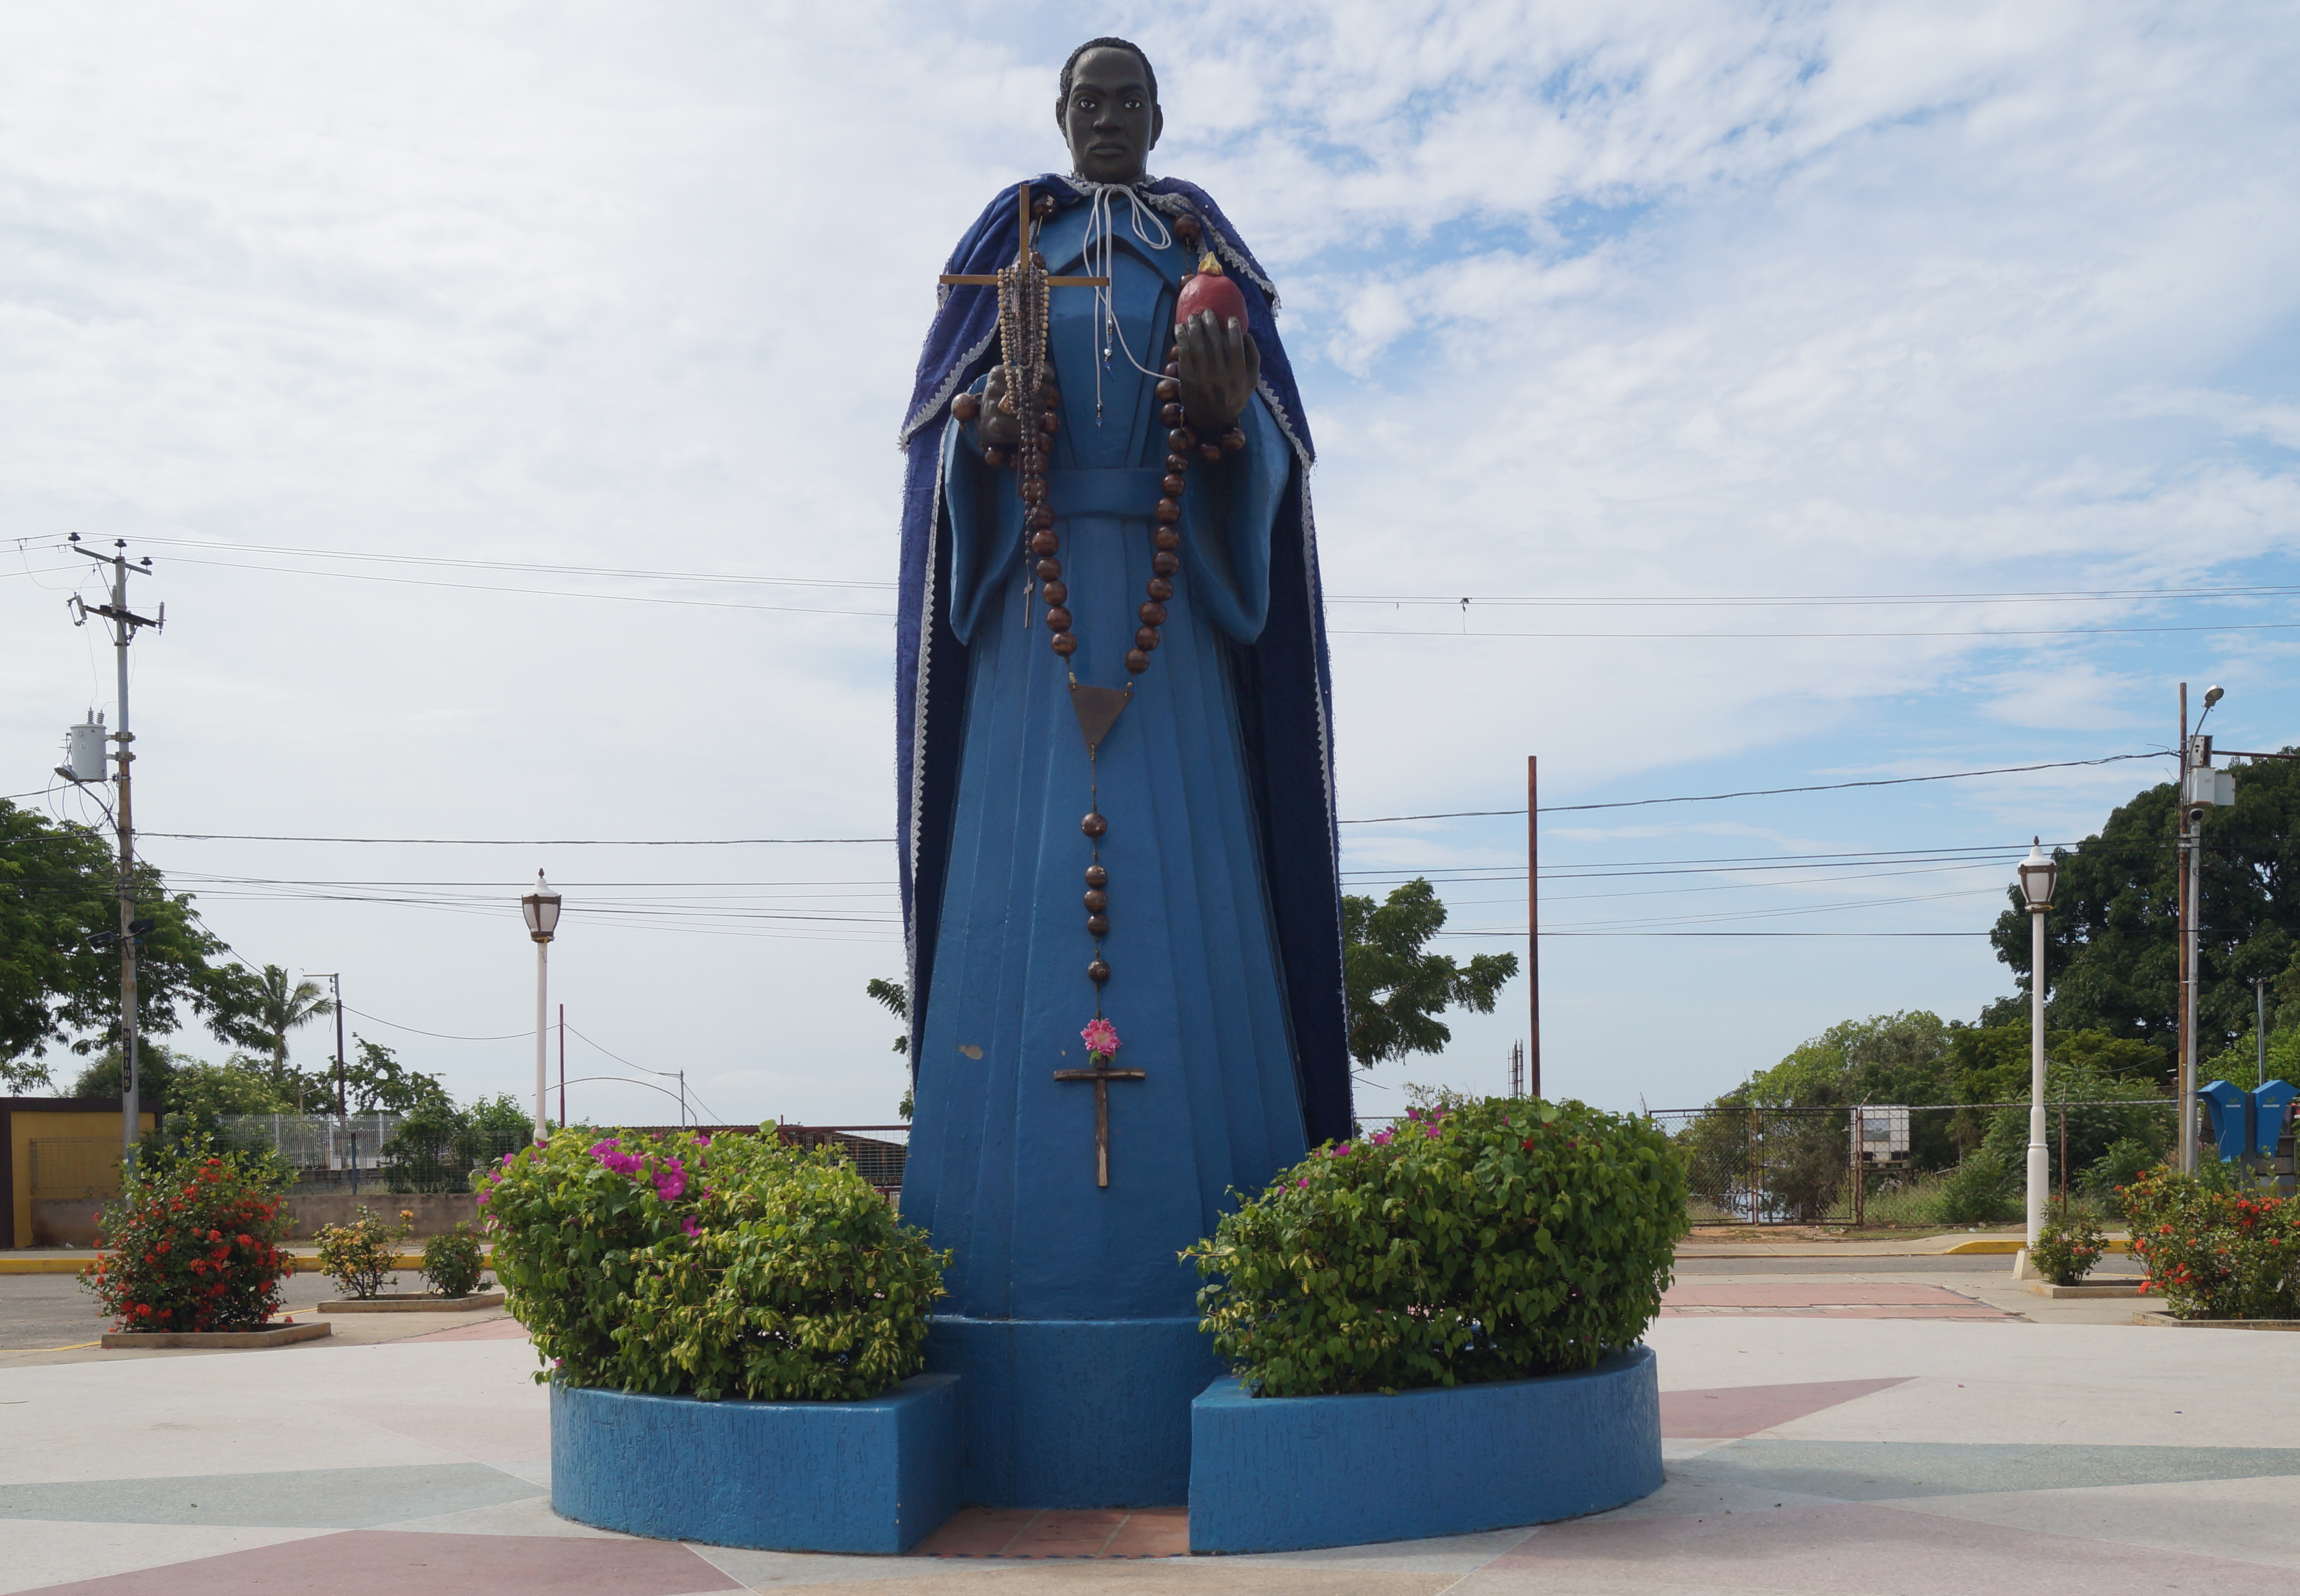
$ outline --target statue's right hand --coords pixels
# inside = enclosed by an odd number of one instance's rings
[[[977,444],[982,447],[1014,448],[1021,438],[1021,419],[1004,406],[1007,390],[1003,366],[993,367],[980,398],[980,408],[971,425]],[[1053,383],[1053,373],[1049,366],[1040,382],[1040,409],[1058,402],[1058,394]]]

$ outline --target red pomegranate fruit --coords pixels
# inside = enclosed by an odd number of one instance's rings
[[[1235,319],[1243,329],[1247,325],[1247,309],[1242,294],[1236,283],[1223,273],[1223,269],[1213,253],[1204,254],[1196,273],[1185,280],[1178,296],[1176,323],[1178,327],[1204,310],[1213,312],[1218,328]]]

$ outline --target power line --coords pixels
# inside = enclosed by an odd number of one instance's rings
[[[1539,807],[1538,813],[1578,812],[1681,802],[1704,802],[1750,797],[1917,784],[2053,769],[2096,766],[2124,761],[2174,756],[2169,749],[2085,760],[2058,761],[1906,777],[1879,778],[1779,788]],[[1528,811],[1523,806],[1512,809],[1389,816],[1340,820],[1343,825],[1378,824],[1456,818],[1524,816]]]
[[[343,1006],[345,1012],[391,1028],[433,1038],[472,1042],[490,1042],[530,1038],[534,1033],[530,1030],[496,1035],[467,1035],[433,1032],[405,1025],[371,1014],[346,1004]]]

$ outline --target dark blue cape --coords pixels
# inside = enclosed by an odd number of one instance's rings
[[[1287,509],[1272,531],[1270,617],[1255,644],[1230,647],[1230,661],[1296,1050],[1309,1144],[1350,1136],[1352,1115],[1333,766],[1330,680],[1307,473],[1314,453],[1288,358],[1274,325],[1275,291],[1217,205],[1196,185],[1164,178],[1139,187],[1145,198],[1167,216],[1193,212],[1243,295],[1261,361],[1259,391],[1295,450]],[[987,287],[946,287],[922,351],[899,444],[906,452],[897,641],[897,814],[914,1061],[930,987],[968,679],[967,653],[929,594],[949,593],[950,531],[940,487],[940,442],[951,400],[996,362],[996,294]],[[946,273],[988,273],[1014,261],[1017,211],[1011,188],[988,205],[950,255]],[[1049,174],[1030,182],[1064,206],[1080,202],[1067,179]]]

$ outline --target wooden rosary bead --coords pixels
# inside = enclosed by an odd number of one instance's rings
[[[1043,270],[1046,269],[1046,262],[1043,254],[1037,250],[1033,250],[1030,256],[1031,263],[1039,270]]]
[[[1155,628],[1145,627],[1138,629],[1136,638],[1137,648],[1146,653],[1155,650],[1161,640],[1160,634]]]
[[[1154,577],[1146,585],[1146,590],[1153,600],[1162,602],[1171,599],[1174,592],[1173,584],[1162,577]]]
[[[1157,526],[1153,532],[1153,543],[1155,549],[1162,552],[1169,552],[1178,549],[1180,544],[1180,536],[1178,530],[1170,526]]]
[[[1026,503],[1036,504],[1046,497],[1046,486],[1041,476],[1025,476],[1021,485],[1021,495]]]
[[[1171,449],[1178,453],[1186,452],[1195,445],[1195,436],[1186,428],[1177,427],[1168,433],[1168,440]]]
[[[1156,522],[1171,524],[1178,521],[1181,511],[1180,503],[1175,497],[1165,497],[1158,501],[1154,511]]]
[[[1167,362],[1162,369],[1162,375],[1171,378],[1179,378],[1179,366],[1175,359],[1174,352],[1170,350]]]
[[[1219,463],[1222,457],[1223,452],[1221,445],[1218,443],[1208,443],[1198,445],[1198,453],[1202,458],[1211,463]]]
[[[1111,967],[1104,960],[1098,958],[1088,964],[1088,970],[1089,979],[1098,985],[1106,984],[1112,975]]]
[[[1138,649],[1129,652],[1125,658],[1126,667],[1130,673],[1139,674],[1147,670],[1150,661],[1146,652]]]
[[[1002,468],[1005,464],[1006,457],[1004,452],[996,446],[986,446],[983,450],[983,457],[986,465],[993,469]]]
[[[1142,624],[1151,627],[1162,627],[1169,617],[1163,603],[1153,600],[1143,603],[1137,611]]]
[[[1065,607],[1056,603],[1046,611],[1046,621],[1049,632],[1058,634],[1072,631],[1073,620],[1071,612]]]
[[[1054,509],[1049,504],[1042,504],[1030,509],[1026,515],[1025,525],[1032,530],[1049,529],[1054,526],[1055,519]]]
[[[1184,408],[1179,403],[1171,402],[1162,405],[1160,411],[1162,421],[1170,428],[1180,426],[1184,419]]]
[[[1161,487],[1162,493],[1168,496],[1179,498],[1186,489],[1186,478],[1179,473],[1171,472],[1162,479]]]
[[[1040,556],[1054,556],[1059,550],[1059,539],[1053,531],[1042,529],[1033,534],[1029,543],[1031,553]]]
[[[1062,606],[1067,604],[1067,585],[1055,580],[1047,582],[1044,586],[1043,594],[1046,603],[1053,606]]]
[[[1068,659],[1075,651],[1077,646],[1076,638],[1068,633],[1055,634],[1051,640],[1051,646],[1055,653]]]
[[[1156,397],[1162,402],[1170,402],[1179,400],[1180,396],[1180,386],[1176,378],[1169,377],[1161,378],[1155,386]]]
[[[1174,226],[1174,233],[1186,245],[1194,245],[1201,235],[1201,226],[1195,216],[1186,213],[1177,218]]]
[[[1170,578],[1178,573],[1179,567],[1179,558],[1175,553],[1162,551],[1154,553],[1151,569],[1158,576]],[[1050,597],[1049,602],[1060,602]]]
[[[1084,906],[1090,914],[1099,914],[1106,910],[1108,901],[1106,893],[1098,888],[1088,890],[1083,896]]]
[[[1109,929],[1109,921],[1105,916],[1097,914],[1088,917],[1087,927],[1090,934],[1098,939],[1106,935]]]
[[[1246,445],[1246,436],[1241,428],[1233,426],[1222,434],[1219,442],[1223,451],[1234,453],[1244,450]]]
[[[1178,451],[1168,455],[1165,461],[1167,472],[1174,476],[1179,476],[1187,470],[1189,462],[1187,455]]]
[[[1107,869],[1097,862],[1090,865],[1085,873],[1085,877],[1089,886],[1099,888],[1106,885],[1108,878]]]
[[[1107,819],[1098,810],[1088,812],[1081,821],[1081,831],[1089,838],[1098,839],[1106,835],[1108,828]]]
[[[1052,558],[1040,559],[1035,568],[1035,575],[1043,582],[1053,582],[1061,578],[1062,568],[1059,560]]]
[[[979,415],[980,407],[979,396],[970,392],[962,392],[952,400],[952,414],[962,421],[972,421]]]
[[[1041,417],[1039,426],[1042,433],[1050,436],[1058,433],[1060,425],[1060,418],[1055,411],[1048,410]]]

